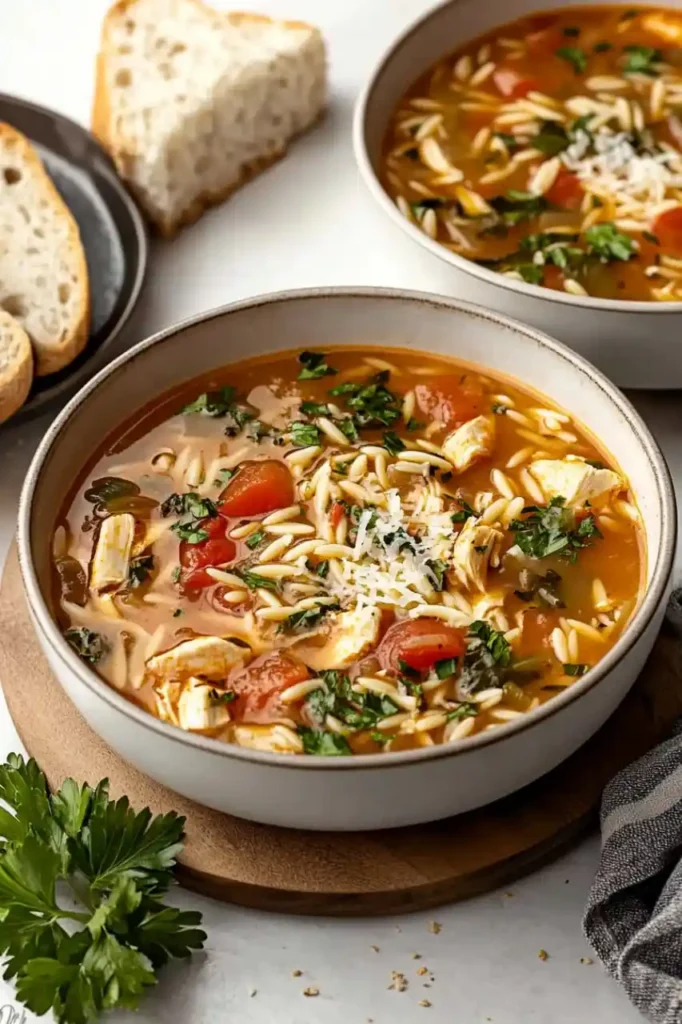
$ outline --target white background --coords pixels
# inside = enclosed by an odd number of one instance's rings
[[[384,1024],[410,1024],[421,1019],[452,1024],[634,1024],[642,1019],[599,966],[579,963],[591,954],[579,931],[582,908],[598,856],[598,840],[594,836],[552,866],[500,892],[434,912],[397,918],[350,921],[272,916],[223,905],[180,891],[173,897],[180,905],[202,909],[209,938],[206,953],[167,970],[136,1018],[139,1024]],[[171,242],[154,245],[146,290],[120,348],[178,319],[237,298],[282,288],[329,284],[378,284],[447,292],[451,285],[447,268],[410,243],[374,208],[355,171],[350,138],[352,108],[357,94],[377,58],[398,32],[428,7],[421,0],[264,0],[236,5],[281,17],[306,19],[322,26],[330,51],[331,110],[323,125],[297,143],[287,158]],[[92,96],[94,61],[105,0],[0,0],[0,89],[54,108],[87,126]],[[19,489],[30,457],[48,419],[0,431],[0,563],[4,559],[13,531]],[[675,395],[651,394],[634,399],[664,446],[677,480],[682,479],[682,404]],[[20,747],[0,697],[0,755]],[[12,989],[0,980],[0,1024],[9,1024]],[[410,982],[407,992],[387,991],[392,969],[405,972]],[[426,964],[436,977],[428,990],[415,970]],[[306,1000],[301,990],[310,985],[320,988],[319,998]],[[439,936],[427,930],[432,917],[443,924]],[[546,963],[537,958],[541,947],[550,953]],[[114,1015],[107,1018],[116,1024],[130,1017]],[[426,997],[432,1007],[417,1006]]]

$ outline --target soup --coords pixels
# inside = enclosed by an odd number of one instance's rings
[[[573,294],[612,299],[679,301],[682,295],[682,11],[649,7],[642,9],[594,6],[569,8],[526,16],[494,30],[458,50],[420,78],[391,117],[381,169],[383,184],[404,216],[451,251],[510,278]]]
[[[113,688],[168,723],[246,747],[283,753],[338,755],[400,751],[454,741],[516,719],[571,686],[612,647],[633,612],[642,578],[644,558],[639,514],[623,474],[577,423],[547,399],[470,365],[405,349],[383,351],[380,359],[355,346],[325,352],[290,352],[244,361],[165,396],[115,435],[85,470],[60,518],[54,537],[55,611],[72,646]]]

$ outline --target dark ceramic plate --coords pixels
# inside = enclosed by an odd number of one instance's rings
[[[77,221],[88,267],[91,299],[91,324],[87,347],[71,364],[56,374],[36,378],[26,404],[9,420],[12,424],[43,412],[48,404],[73,392],[105,362],[105,353],[132,312],[142,286],[147,260],[147,233],[139,211],[117,177],[111,160],[92,135],[76,123],[57,113],[9,95],[0,94],[0,121],[8,123],[23,133],[32,141],[55,185]]]

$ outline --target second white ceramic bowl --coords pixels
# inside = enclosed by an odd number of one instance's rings
[[[170,788],[208,806],[258,821],[297,828],[351,830],[399,826],[441,818],[486,804],[529,783],[565,759],[603,724],[635,681],[658,632],[668,593],[676,531],[675,503],[667,466],[649,431],[622,394],[595,369],[568,349],[538,332],[466,304],[418,293],[365,289],[324,289],[262,297],[219,309],[170,328],[141,343],[108,366],[71,401],[49,429],[30,466],[21,499],[18,540],[24,586],[40,643],[58,680],[95,731],[126,760]],[[191,378],[248,356],[297,347],[314,348],[348,344],[377,348],[400,345],[468,360],[502,373],[514,375],[567,408],[595,434],[627,472],[642,512],[647,548],[646,593],[622,637],[597,666],[565,692],[520,719],[458,743],[393,754],[330,758],[262,753],[184,732],[136,707],[100,679],[65,641],[51,611],[51,540],[58,513],[89,454],[138,409]]]
[[[400,213],[378,178],[385,132],[392,114],[406,91],[433,64],[476,36],[528,13],[565,7],[561,0],[515,0],[513,8],[504,0],[451,0],[427,13],[392,44],[379,63],[357,103],[354,124],[354,148],[360,171],[374,198],[408,236],[451,267],[452,294],[516,318],[552,334],[595,363],[622,388],[682,388],[682,302],[634,302],[578,297],[507,278],[457,255],[430,238]],[[644,0],[636,6],[661,6],[654,0]],[[584,5],[599,5],[601,0],[583,0]]]

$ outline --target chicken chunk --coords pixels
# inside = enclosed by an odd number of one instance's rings
[[[241,665],[250,658],[250,650],[223,638],[210,636],[200,636],[182,642],[170,649],[154,656],[147,663],[147,674],[154,680],[166,681],[177,680],[185,680],[191,677],[200,677],[214,681],[224,680],[232,669]]]
[[[325,638],[318,638],[302,641],[293,648],[297,656],[310,668],[316,672],[334,669],[345,669],[362,657],[376,644],[379,635],[380,613],[376,608],[364,608],[340,613],[331,621],[329,633]],[[314,642],[324,639],[323,643]]]
[[[453,567],[460,582],[467,587],[474,587],[483,593],[486,588],[486,580],[491,557],[498,553],[503,537],[502,533],[490,526],[481,524],[474,518],[468,518],[456,540],[453,551]]]
[[[219,728],[227,724],[230,719],[230,713],[227,705],[219,702],[212,696],[215,692],[209,682],[191,676],[182,689],[177,705],[178,725],[188,731],[202,731]]]
[[[644,15],[641,19],[641,27],[646,31],[657,35],[667,43],[679,46],[682,42],[682,17],[671,12],[655,11]]]
[[[548,499],[559,497],[563,497],[567,506],[577,507],[588,501],[593,502],[600,497],[619,490],[623,487],[623,482],[618,474],[608,469],[597,468],[580,460],[539,460],[529,465],[530,472],[537,481]]]
[[[136,520],[130,513],[121,513],[106,517],[101,521],[90,571],[90,590],[95,593],[101,593],[109,589],[120,586],[127,581]]]
[[[462,472],[468,469],[472,464],[480,459],[491,455],[494,447],[496,428],[494,415],[481,415],[465,423],[446,438],[442,446],[444,455],[452,464],[456,471]]]

